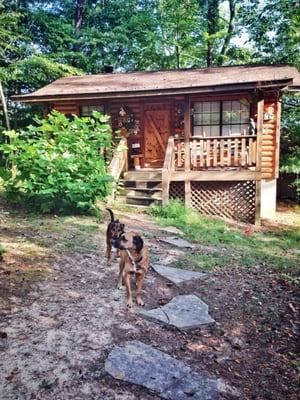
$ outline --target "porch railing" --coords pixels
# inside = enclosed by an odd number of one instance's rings
[[[123,171],[129,170],[128,169],[128,153],[127,140],[126,138],[122,138],[118,144],[114,151],[114,154],[110,164],[108,168],[108,171],[113,178],[115,183],[118,181]],[[113,203],[115,199],[116,187],[114,186],[112,191],[110,195],[107,199],[108,203]]]
[[[222,136],[212,137],[191,137],[189,142],[190,156],[190,166],[192,170],[198,170],[210,168],[219,168],[235,167],[246,168],[255,167],[257,162],[257,136],[243,135],[231,136],[226,137]],[[183,170],[185,167],[185,143],[183,139],[174,139],[174,154],[175,170]]]

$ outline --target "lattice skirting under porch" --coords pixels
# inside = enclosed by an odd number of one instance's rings
[[[219,216],[244,222],[253,223],[255,222],[255,202],[256,186],[255,181],[201,182],[191,182],[191,205],[201,213],[206,215]],[[184,202],[184,182],[172,182],[170,185],[170,198],[178,198]]]

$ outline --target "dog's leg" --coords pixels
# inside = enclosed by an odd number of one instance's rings
[[[107,242],[107,247],[106,251],[107,263],[109,265],[111,265],[111,253],[112,247],[110,242]]]
[[[144,303],[142,299],[142,290],[145,273],[141,271],[136,274],[136,280],[137,286],[136,297],[136,301],[138,305],[143,306],[144,306]]]
[[[120,289],[122,288],[123,273],[125,264],[124,260],[121,257],[119,265],[119,272],[117,282],[117,288]]]
[[[133,304],[132,299],[131,282],[131,277],[129,272],[125,273],[124,280],[127,291],[127,307],[131,308]]]

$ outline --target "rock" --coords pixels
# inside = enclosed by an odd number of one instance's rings
[[[171,227],[167,227],[161,228],[162,231],[170,233],[182,235],[184,233],[181,230],[175,227],[169,226]]]
[[[194,248],[195,246],[189,242],[183,239],[173,236],[174,237],[169,237],[158,239],[161,241],[168,244],[181,248]]]
[[[138,341],[130,341],[123,347],[115,347],[110,353],[105,363],[105,371],[117,379],[143,386],[153,391],[161,397],[170,400],[187,400],[191,398],[198,400],[213,400],[218,399],[218,384],[217,380],[205,377],[193,371],[181,361],[173,358],[167,354],[153,348]]]
[[[172,299],[169,303],[162,307],[150,310],[141,310],[140,313],[146,318],[169,325],[177,327],[179,329],[185,330],[198,328],[204,325],[215,323],[214,319],[208,314],[208,307],[201,299],[194,295],[181,295]]]
[[[197,279],[201,279],[206,278],[208,274],[207,273],[191,271],[189,270],[182,269],[166,266],[158,264],[156,264],[152,265],[152,267],[155,271],[164,277],[177,285],[179,285],[182,283]]]

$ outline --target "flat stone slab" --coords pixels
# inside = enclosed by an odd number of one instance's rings
[[[181,295],[175,297],[167,304],[162,307],[150,310],[141,310],[140,313],[146,318],[169,325],[177,327],[178,329],[185,330],[198,328],[204,325],[215,323],[215,321],[208,313],[208,306],[198,297],[194,295]]]
[[[207,273],[191,271],[189,270],[182,269],[166,266],[158,264],[156,264],[152,265],[152,267],[156,272],[177,285],[193,280],[206,278],[208,274]]]
[[[182,248],[194,248],[195,246],[189,242],[183,239],[178,237],[173,236],[171,237],[161,238],[159,239],[160,241],[177,247]]]
[[[195,372],[181,361],[174,358],[139,341],[130,341],[123,347],[116,346],[109,354],[105,363],[105,371],[115,378],[121,380],[146,387],[165,399],[170,400],[208,400],[217,400],[219,397],[219,384],[218,380],[205,377]]]

